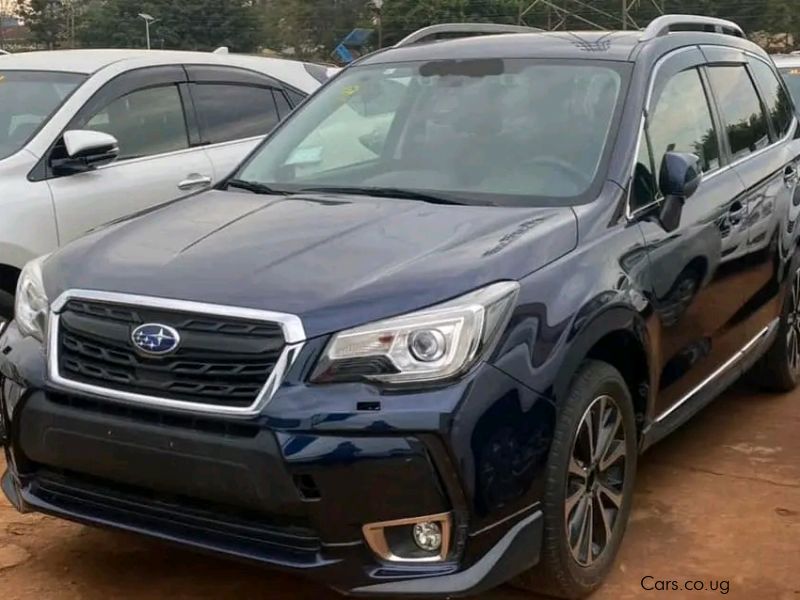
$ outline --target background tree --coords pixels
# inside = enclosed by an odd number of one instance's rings
[[[261,48],[269,48],[304,58],[331,60],[331,50],[355,27],[377,28],[372,0],[20,0],[21,12],[39,45],[50,47],[71,45],[74,37],[84,47],[141,47],[145,45],[144,24],[137,14],[146,11],[161,20],[152,27],[153,47],[208,50],[225,44],[235,51],[251,52]],[[576,29],[622,29],[621,0],[547,0],[530,9],[534,0],[383,0],[382,18],[385,46],[393,43],[421,26],[451,21],[480,21],[504,23],[522,23],[545,29],[557,27]],[[628,28],[642,27],[659,14],[661,6],[668,13],[693,13],[728,18],[738,22],[749,32],[792,33],[800,46],[800,12],[797,8],[798,0],[640,0],[632,5]],[[377,47],[377,33],[372,40],[372,48]],[[1,6],[15,0],[0,0]],[[763,36],[756,40],[765,44]]]
[[[386,0],[382,12],[383,18],[384,38],[388,44],[395,43],[412,31],[431,24],[449,22],[478,22],[517,23],[521,4],[518,0]]]
[[[27,0],[24,4],[20,4],[19,13],[24,20],[31,33],[34,40],[49,49],[57,47],[65,35],[67,23],[67,13],[65,0]]]
[[[358,27],[370,27],[372,11],[367,0],[263,0],[260,4],[265,20],[266,44],[276,50],[289,50],[299,57],[308,58],[330,58],[330,53],[336,45],[340,43],[349,32]]]
[[[16,16],[18,12],[18,5],[17,0],[0,0],[0,18],[6,18]]]
[[[138,13],[148,13],[160,20],[151,26],[152,48],[199,50],[208,51],[224,45],[236,52],[253,52],[261,46],[263,41],[263,14],[252,0],[145,0],[139,3],[128,0],[90,0],[90,6],[86,9],[77,36],[84,47],[146,47],[145,25]]]

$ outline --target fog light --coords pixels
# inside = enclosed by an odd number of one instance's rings
[[[409,349],[414,358],[422,362],[434,362],[442,358],[446,351],[446,342],[444,334],[436,329],[429,329],[427,330],[417,330],[410,334],[408,341]]]
[[[416,545],[422,550],[428,552],[434,552],[440,550],[442,543],[442,531],[440,525],[434,522],[422,522],[413,526],[413,535]]]
[[[449,556],[453,525],[452,513],[437,514],[366,524],[362,529],[365,540],[372,551],[382,560],[393,562],[438,562],[447,560]]]

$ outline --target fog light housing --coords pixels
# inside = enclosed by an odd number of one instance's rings
[[[442,513],[440,514],[368,524],[363,526],[364,539],[375,555],[383,561],[416,563],[425,562],[439,562],[447,560],[450,550],[453,527],[452,513]]]
[[[440,525],[435,522],[422,522],[413,526],[413,536],[415,544],[422,550],[428,552],[434,552],[441,549],[442,541],[442,531]]]

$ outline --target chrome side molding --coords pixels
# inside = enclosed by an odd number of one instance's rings
[[[687,394],[656,418],[654,422],[659,423],[668,417],[683,405],[692,399],[708,385],[737,364],[755,347],[762,341],[767,338],[772,331],[778,326],[779,319],[776,319],[760,332],[721,366]]]

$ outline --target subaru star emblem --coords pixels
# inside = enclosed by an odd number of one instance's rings
[[[145,324],[136,328],[132,333],[131,339],[135,347],[142,353],[156,356],[169,354],[177,349],[180,343],[180,336],[177,330],[171,327],[160,324]]]

